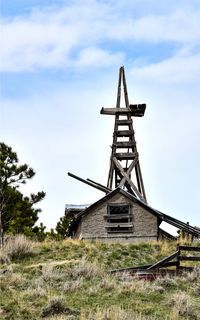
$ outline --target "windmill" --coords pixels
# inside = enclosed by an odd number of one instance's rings
[[[109,170],[107,186],[98,183],[90,179],[83,179],[69,172],[68,175],[78,180],[102,191],[108,193],[118,187],[125,189],[132,194],[145,203],[147,202],[145,192],[139,160],[139,156],[137,150],[135,136],[133,126],[133,117],[143,117],[147,105],[143,104],[129,104],[124,67],[122,66],[119,71],[119,75],[116,108],[101,108],[101,114],[108,115],[114,115],[115,119],[112,148],[110,160],[110,168]],[[121,107],[122,91],[124,96],[125,107]],[[134,183],[133,180],[133,174],[134,176]]]

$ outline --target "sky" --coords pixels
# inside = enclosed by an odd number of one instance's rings
[[[85,178],[89,178],[106,185],[109,167],[114,117],[99,114],[101,107],[114,107],[116,103],[117,86],[119,67],[124,64],[130,103],[146,103],[147,107],[145,117],[133,120],[145,188],[149,205],[163,212],[192,225],[200,226],[199,212],[200,182],[200,124],[200,0],[159,1],[155,0],[73,0],[0,0],[1,15],[0,90],[0,139],[17,151],[20,163],[28,163],[36,172],[35,177],[20,189],[26,195],[43,190],[47,193],[45,200],[38,205],[42,210],[39,221],[44,223],[48,228],[54,227],[64,213],[65,204],[88,204],[100,199],[105,194],[67,176],[68,171]]]

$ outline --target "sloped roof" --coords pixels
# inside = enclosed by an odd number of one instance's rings
[[[82,204],[78,205],[70,204],[65,204],[65,209],[72,210],[70,209],[75,210],[81,210],[85,209],[91,205],[89,204]]]
[[[87,215],[99,205],[103,203],[113,197],[115,194],[120,193],[131,200],[132,201],[139,204],[150,212],[154,215],[157,216],[160,221],[160,223],[163,221],[179,229],[183,230],[192,235],[198,238],[200,238],[200,230],[198,230],[198,228],[190,226],[190,225],[172,217],[163,213],[160,211],[153,208],[144,202],[140,200],[133,195],[126,191],[118,187],[112,191],[107,194],[84,210],[77,214],[76,218],[74,219],[77,221],[83,216]]]

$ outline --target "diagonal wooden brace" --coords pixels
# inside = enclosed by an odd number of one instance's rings
[[[124,170],[120,163],[119,162],[116,157],[114,157],[112,158],[114,163],[119,170],[121,174],[124,178],[126,182],[130,185],[134,192],[138,197],[141,200],[146,202],[144,198],[142,197],[134,183],[132,182],[128,175]]]

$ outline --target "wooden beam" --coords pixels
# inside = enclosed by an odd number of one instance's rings
[[[106,108],[102,107],[100,114],[111,115],[117,115],[117,114],[121,115],[125,115],[130,114],[132,116],[138,117],[142,117],[144,114],[146,106],[145,104],[136,104],[132,105],[126,106],[126,108],[122,107],[121,109],[120,107],[114,108]]]
[[[181,246],[180,244],[179,249],[179,250],[184,251],[193,251],[200,252],[200,247],[188,246]]]
[[[134,130],[118,130],[114,131],[114,134],[118,137],[129,137],[133,135],[134,134]]]
[[[200,257],[198,256],[181,256],[180,255],[179,260],[184,261],[200,261]]]
[[[129,176],[132,170],[136,164],[138,160],[138,157],[136,157],[132,162],[129,167],[127,171],[125,171],[128,176]],[[126,180],[126,179],[127,178],[123,177],[119,185],[119,187],[121,187],[125,184]]]
[[[179,251],[176,251],[176,252],[169,256],[155,263],[146,269],[149,270],[156,269],[162,267],[164,267],[166,263],[170,261],[171,260],[172,260],[176,257],[177,257]]]
[[[133,227],[133,223],[122,223],[124,222],[117,223],[109,222],[111,223],[107,222],[105,226],[106,228],[110,228],[114,227],[115,228],[120,227],[118,228],[124,227],[128,227],[126,228],[131,227],[129,228]]]
[[[118,141],[120,142],[117,142],[113,145],[117,148],[135,148],[135,143],[132,141]]]
[[[132,119],[124,120],[118,119],[117,121],[116,119],[116,124],[119,125],[127,125],[132,124]]]
[[[117,157],[113,157],[113,160],[116,166],[119,170],[121,174],[125,179],[129,185],[130,185],[134,192],[139,198],[140,200],[145,201],[139,192],[137,188],[131,180],[127,174],[124,170],[121,165],[116,158]]]
[[[68,171],[68,176],[69,176],[84,183],[93,187],[103,192],[108,193],[111,191],[106,187],[101,187],[93,183],[88,181],[88,180],[83,179],[69,172]]]
[[[115,157],[120,160],[128,160],[126,159],[130,160],[132,160],[136,157],[134,156],[137,156],[137,152],[127,152],[125,153],[114,153],[114,157]]]
[[[108,192],[111,192],[112,190],[105,186],[92,180],[88,178],[86,180],[92,183],[97,185],[98,186],[99,186],[108,190]]]

